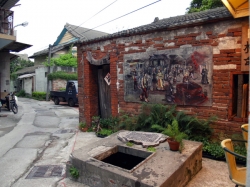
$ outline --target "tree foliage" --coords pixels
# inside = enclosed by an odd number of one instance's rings
[[[46,58],[46,60],[43,64],[46,66],[64,66],[73,67],[77,67],[77,58],[72,55],[72,47],[67,54],[63,54],[56,58],[51,58],[50,63],[49,65],[48,60],[48,58]]]
[[[224,5],[221,0],[192,0],[190,4],[190,7],[187,8],[187,13],[190,13],[203,11],[208,9],[212,9],[217,7],[221,7],[224,6]]]
[[[10,62],[10,72],[11,74],[17,71],[26,67],[30,67],[35,65],[34,64],[33,62],[29,60],[26,60],[19,58],[16,59]]]
[[[61,71],[57,71],[57,72],[50,73],[48,76],[48,79],[51,80],[59,79],[68,80],[77,80],[78,78],[77,73],[69,73]]]

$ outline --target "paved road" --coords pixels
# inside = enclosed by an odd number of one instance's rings
[[[15,115],[11,112],[4,109],[0,112],[0,168],[0,187],[25,187],[42,186],[46,187],[51,186],[57,186],[63,178],[61,174],[64,173],[65,164],[73,148],[77,132],[77,128],[79,121],[79,114],[77,106],[72,108],[65,105],[55,105],[51,102],[39,101],[23,98],[19,98],[19,113]],[[37,178],[32,179],[33,175],[29,175],[32,170]],[[49,172],[49,170],[53,170],[53,172]],[[34,173],[35,169],[38,170]]]

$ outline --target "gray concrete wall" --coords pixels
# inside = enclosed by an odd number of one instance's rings
[[[10,92],[10,56],[8,52],[0,52],[0,71],[1,75],[0,80],[1,80],[0,84],[1,92],[1,98],[3,94],[7,95],[4,92],[5,89],[7,93]]]

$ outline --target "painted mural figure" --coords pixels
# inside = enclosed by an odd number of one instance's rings
[[[163,85],[163,75],[160,69],[159,68],[157,75],[157,89],[160,90],[164,90]]]
[[[170,81],[171,77],[168,77],[164,83],[164,89],[166,90],[165,95],[166,101],[170,103],[171,102],[172,102],[174,98],[173,91],[173,86]]]
[[[153,68],[152,73],[153,77],[152,78],[152,89],[155,90],[156,90],[157,86],[157,75],[156,68]]]
[[[141,101],[149,102],[148,97],[151,102],[172,104],[185,105],[195,105],[210,106],[212,102],[210,99],[211,97],[211,87],[201,85],[206,85],[211,84],[211,65],[209,65],[212,61],[212,49],[209,47],[199,47],[189,48],[184,50],[180,49],[174,49],[166,50],[165,54],[158,54],[150,55],[148,59],[148,53],[143,54],[142,59],[138,59],[138,55],[127,55],[128,60],[124,66],[125,70],[130,75],[124,75],[126,87],[125,97],[126,101],[138,102],[138,96]],[[132,57],[135,60],[131,61]],[[149,96],[149,91],[150,93],[150,99]]]
[[[194,80],[197,78],[194,78],[194,69],[192,65],[189,70],[189,76]]]
[[[185,72],[183,79],[183,83],[187,83],[185,84],[189,83],[189,76],[188,72]]]
[[[144,73],[144,74],[141,81],[141,85],[142,93],[140,95],[140,100],[142,101],[149,102],[148,99],[148,94],[147,90],[148,86],[147,73]]]
[[[209,84],[207,74],[208,76],[208,70],[206,69],[206,65],[202,70],[201,74],[202,76],[201,83],[204,84]]]
[[[175,85],[177,81],[178,69],[179,68],[175,67],[173,69],[173,82]]]

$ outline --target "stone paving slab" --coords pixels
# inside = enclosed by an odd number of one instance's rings
[[[167,136],[164,135],[160,133],[141,132],[139,132],[141,131],[128,131],[124,132],[120,132],[117,136],[118,139],[124,142],[128,142],[129,141],[133,142],[137,144],[142,144],[143,147],[153,146],[157,146],[158,145],[166,140]]]

